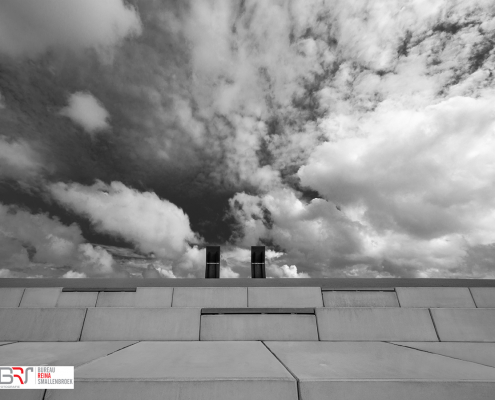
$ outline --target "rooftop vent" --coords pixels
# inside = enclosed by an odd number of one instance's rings
[[[205,278],[220,278],[220,246],[206,246],[206,263]]]
[[[251,274],[252,278],[266,278],[265,267],[265,246],[251,246]]]

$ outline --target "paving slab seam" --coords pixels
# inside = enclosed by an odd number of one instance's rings
[[[83,320],[82,327],[81,325],[81,330],[78,341],[80,342],[81,340],[83,331],[86,318],[88,312],[88,308],[86,308],[85,314]]]
[[[466,362],[484,366],[492,368],[495,368],[495,367],[477,362],[463,359],[451,356],[433,352],[434,351],[430,351],[409,346],[406,345],[393,342],[385,342],[383,343],[388,343],[397,346],[407,348],[414,350],[444,357],[458,360]]]
[[[170,308],[171,307],[172,309],[174,300],[175,289],[176,288],[172,287],[172,295]]]
[[[432,321],[433,325],[438,341],[439,342],[441,342],[436,325],[436,324],[431,311],[431,308],[428,308],[429,314]]]
[[[24,288],[22,294],[20,298],[19,303],[17,307],[20,307],[20,305],[22,301],[24,294],[26,290],[26,288]]]
[[[49,389],[45,389],[43,393],[42,400],[45,400],[48,390]]]
[[[476,308],[479,308],[475,299],[474,298],[471,288],[472,287],[468,287],[468,289],[472,299],[473,299],[473,303],[474,303]]]
[[[296,387],[298,400],[302,400],[300,389],[300,382],[297,376],[288,368],[272,350],[268,347],[264,341],[260,341],[266,348],[278,361],[288,372],[292,375],[296,382]]]
[[[402,308],[398,294],[396,288],[394,288],[394,292],[396,296],[399,306],[399,308]]]
[[[88,360],[87,362],[80,364],[76,367],[74,368],[76,369],[91,363],[95,361],[100,360],[113,354],[117,352],[130,347],[140,342],[138,341],[135,342],[121,348],[111,352],[105,355],[103,355],[94,359]]]

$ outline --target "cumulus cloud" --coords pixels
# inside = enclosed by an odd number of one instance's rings
[[[179,208],[167,200],[161,199],[154,193],[150,192],[141,193],[118,182],[113,182],[108,185],[100,181],[91,186],[59,183],[51,185],[50,191],[54,199],[75,212],[85,215],[91,220],[98,231],[108,233],[125,239],[133,243],[143,252],[148,253],[152,252],[157,256],[165,259],[174,260],[180,258],[185,254],[196,251],[189,247],[189,243],[201,241],[191,229],[188,216]]]
[[[0,136],[0,179],[3,177],[18,178],[29,177],[35,175],[40,170],[41,166],[38,155],[29,144],[29,143],[23,140],[13,140],[1,135]]]
[[[272,265],[267,268],[268,269],[267,273],[267,277],[282,278],[309,278],[308,274],[304,272],[298,272],[296,265],[287,266],[289,265],[284,265],[280,267],[276,265]]]
[[[0,266],[12,270],[22,271],[37,264],[49,266],[63,272],[65,268],[71,268],[68,274],[84,274],[90,276],[110,276],[114,275],[112,256],[102,248],[95,247],[85,242],[80,229],[76,224],[64,225],[60,221],[45,214],[33,214],[15,207],[11,207],[0,204]]]
[[[91,93],[77,92],[69,96],[68,105],[60,111],[60,115],[68,117],[74,122],[84,128],[90,134],[109,128],[109,122],[108,124],[109,115],[108,111],[103,106]]]
[[[114,46],[128,36],[139,35],[142,29],[140,19],[137,11],[122,0],[109,0],[102,2],[98,0],[28,0],[20,2],[15,0],[3,0],[0,5],[0,52],[13,56],[32,56],[37,55],[50,48],[57,48],[62,47],[72,49],[97,48]]]

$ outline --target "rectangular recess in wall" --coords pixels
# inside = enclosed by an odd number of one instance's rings
[[[364,291],[366,292],[371,291],[392,292],[395,292],[395,288],[340,288],[322,287],[321,290],[324,291],[359,291],[357,292]]]
[[[136,288],[68,288],[64,287],[61,292],[136,292]]]
[[[315,308],[203,308],[201,311],[201,315],[208,315],[231,314],[298,314],[315,315]]]

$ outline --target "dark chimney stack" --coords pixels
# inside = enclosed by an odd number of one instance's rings
[[[220,278],[220,246],[206,246],[206,265],[205,278]]]
[[[265,267],[265,246],[251,246],[251,274],[252,278],[266,278]]]

